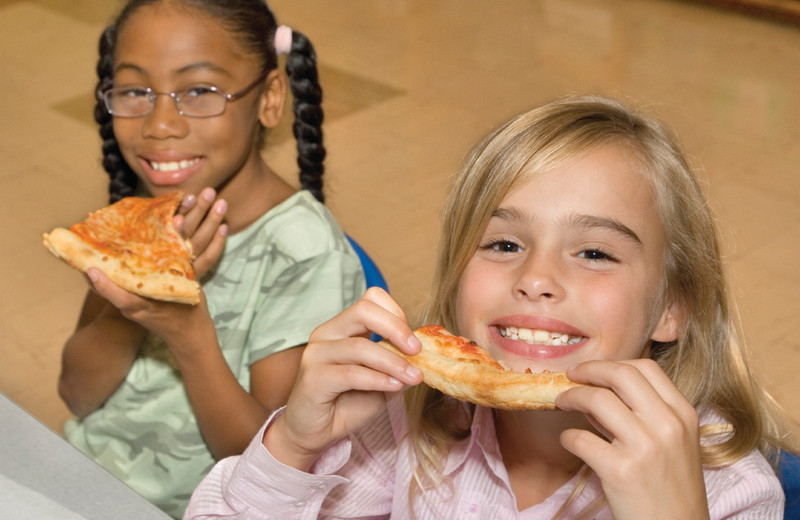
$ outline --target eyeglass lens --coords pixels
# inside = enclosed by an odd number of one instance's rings
[[[123,117],[134,117],[146,115],[153,110],[158,95],[165,95],[171,97],[178,111],[183,115],[193,117],[208,117],[221,114],[225,111],[227,96],[212,87],[194,87],[194,88],[175,93],[160,93],[144,88],[114,88],[104,93],[104,100],[107,108],[112,115]]]

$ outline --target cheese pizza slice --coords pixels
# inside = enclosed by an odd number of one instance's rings
[[[387,340],[379,342],[381,346],[399,355],[422,371],[424,383],[452,397],[487,407],[510,410],[534,410],[555,409],[555,398],[563,391],[581,385],[568,379],[564,372],[522,373],[512,371],[506,368],[475,342],[463,337],[454,335],[439,325],[427,325],[413,331],[422,343],[422,351],[414,356],[404,354]]]
[[[74,268],[84,272],[93,267],[98,268],[119,286],[135,294],[158,300],[192,304],[199,303],[200,286],[195,279],[190,242],[182,237],[174,226],[173,217],[183,197],[183,193],[178,191],[165,195],[152,198],[127,197],[107,207],[92,213],[83,221],[75,224],[68,229],[57,228],[43,235],[43,243],[51,252]]]

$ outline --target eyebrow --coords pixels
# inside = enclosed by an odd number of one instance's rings
[[[208,61],[202,61],[200,62],[192,63],[182,67],[177,70],[175,74],[180,75],[191,71],[200,70],[207,70],[220,73],[229,76],[231,75],[226,69]],[[121,70],[132,70],[146,76],[150,74],[147,71],[141,67],[135,64],[126,62],[120,62],[114,69],[114,73],[115,73]]]
[[[629,239],[636,244],[642,246],[642,241],[632,229],[621,222],[612,218],[587,215],[576,215],[571,220],[579,227],[586,229],[603,228],[619,234]]]
[[[565,219],[568,225],[588,230],[600,228],[609,230],[623,236],[639,246],[644,245],[639,237],[632,229],[614,218],[589,215],[574,214]],[[531,221],[531,217],[515,208],[501,208],[495,210],[492,215],[492,218],[498,218],[505,221],[513,223],[527,223]]]

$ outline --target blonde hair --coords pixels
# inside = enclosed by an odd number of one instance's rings
[[[723,415],[730,425],[707,425],[700,433],[714,442],[704,442],[701,448],[703,465],[717,466],[733,463],[757,447],[775,464],[779,447],[788,448],[781,436],[783,428],[773,401],[760,387],[749,370],[724,275],[716,229],[711,210],[675,136],[655,118],[635,112],[616,100],[592,96],[563,98],[513,118],[490,135],[473,149],[454,180],[444,205],[441,242],[431,298],[425,316],[425,323],[439,323],[457,334],[455,302],[460,279],[491,216],[511,188],[528,178],[599,146],[612,144],[630,152],[653,187],[658,211],[667,242],[662,291],[666,301],[677,302],[683,310],[683,323],[678,340],[667,344],[654,344],[649,353],[697,410],[711,408]],[[419,464],[415,477],[417,490],[441,484],[439,468],[452,442],[469,435],[469,420],[442,421],[452,404],[437,391],[421,384],[406,393],[412,445]]]

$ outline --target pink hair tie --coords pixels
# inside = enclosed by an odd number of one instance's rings
[[[276,30],[274,38],[274,44],[277,55],[287,54],[290,52],[292,43],[292,30],[289,26],[281,25]]]

